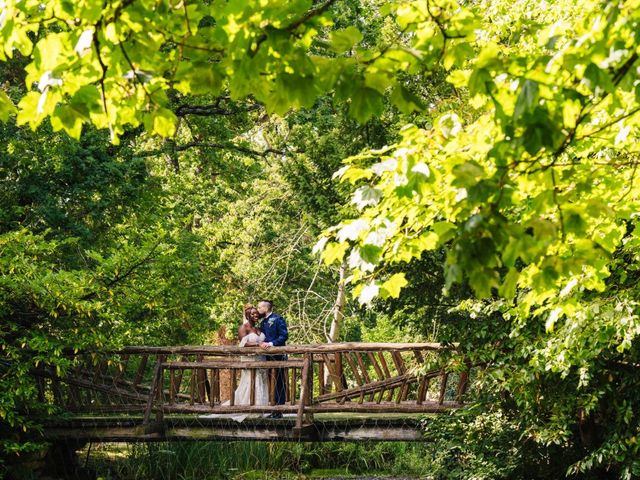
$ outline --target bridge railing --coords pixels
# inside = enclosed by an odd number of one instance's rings
[[[126,412],[144,414],[145,422],[150,422],[154,413],[158,421],[166,414],[237,414],[258,415],[277,412],[296,415],[296,427],[312,422],[314,413],[339,412],[366,413],[422,413],[446,411],[461,406],[468,383],[470,365],[454,355],[456,347],[430,343],[335,343],[319,345],[297,345],[271,348],[266,351],[257,347],[216,346],[146,347],[128,347],[118,352],[79,354],[74,356],[71,368],[62,376],[44,366],[35,371],[40,395],[68,411],[87,413]],[[285,393],[284,404],[276,405],[276,377],[282,375]],[[236,400],[234,393],[241,382],[249,388],[249,395]],[[268,400],[258,395],[261,382],[267,382]],[[264,360],[264,354],[277,356],[277,360]]]

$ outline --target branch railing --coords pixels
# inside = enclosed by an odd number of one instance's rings
[[[227,346],[126,347],[122,351],[74,355],[71,368],[61,377],[51,369],[42,366],[35,370],[39,395],[43,399],[48,398],[67,411],[87,413],[126,412],[144,414],[144,423],[162,419],[165,414],[236,414],[259,415],[271,413],[295,414],[297,429],[312,422],[314,414],[333,412],[372,413],[437,413],[461,406],[469,381],[470,365],[454,347],[431,343],[335,343],[319,345],[300,345],[268,348]],[[236,402],[235,393],[243,373],[249,384],[248,401]],[[279,371],[282,376],[285,394],[284,404],[276,405],[276,379]],[[268,382],[268,401],[259,402],[257,394],[259,376]]]

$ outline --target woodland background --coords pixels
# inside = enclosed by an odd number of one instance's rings
[[[640,3],[564,0],[553,2],[510,0],[378,2],[374,0],[226,2],[125,0],[108,2],[55,0],[49,3],[0,1],[0,411],[0,445],[5,459],[40,447],[24,435],[38,431],[38,419],[52,408],[37,401],[29,369],[43,361],[66,370],[65,350],[212,342],[219,327],[238,324],[243,303],[268,296],[290,324],[290,342],[423,340],[460,343],[467,355],[484,367],[473,386],[466,411],[425,424],[434,441],[422,454],[436,478],[629,478],[640,475],[638,444],[640,397],[638,274],[640,263],[638,149],[640,98]]]

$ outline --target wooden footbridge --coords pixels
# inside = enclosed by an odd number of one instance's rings
[[[40,399],[56,405],[58,414],[45,423],[44,436],[51,441],[75,440],[81,442],[205,440],[333,441],[338,440],[420,440],[419,414],[446,412],[461,406],[469,380],[470,366],[454,347],[428,343],[336,343],[323,345],[303,345],[269,348],[268,354],[286,356],[276,361],[267,361],[255,356],[266,354],[262,349],[230,346],[128,347],[118,352],[74,354],[70,358],[70,367],[63,376],[54,370],[43,365],[34,370]],[[260,370],[268,372],[269,404],[256,405],[256,379]],[[234,395],[242,369],[250,376],[250,397],[246,404],[237,404]],[[275,381],[278,369],[285,375],[286,404],[275,405]],[[283,419],[263,418],[273,412],[285,414]],[[248,415],[242,422],[236,422],[238,413]]]

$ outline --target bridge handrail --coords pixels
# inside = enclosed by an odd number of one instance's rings
[[[382,351],[397,352],[417,350],[432,351],[454,351],[459,348],[459,344],[423,343],[379,343],[357,342],[342,342],[338,343],[290,345],[265,349],[258,347],[241,347],[234,345],[226,345],[216,346],[212,345],[190,346],[128,346],[118,351],[108,353],[133,354],[168,355],[183,354],[224,355],[277,354],[302,354],[307,353],[316,354],[324,354],[350,352],[377,352]]]

